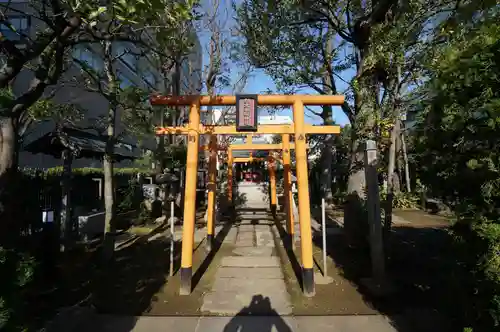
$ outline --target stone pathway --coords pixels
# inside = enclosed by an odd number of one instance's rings
[[[164,332],[241,332],[254,331],[277,332],[318,332],[322,331],[341,332],[359,332],[363,331],[378,332],[398,332],[397,328],[393,327],[388,319],[382,316],[366,316],[362,315],[356,316],[303,316],[297,317],[285,316],[257,316],[213,317],[159,317],[143,316],[139,317],[109,316],[87,317],[88,321],[75,329],[62,331],[69,332],[85,332],[89,331],[96,332]],[[51,330],[47,332],[56,332]]]
[[[236,224],[233,228],[236,232],[235,248],[230,256],[222,258],[221,265],[216,274],[215,281],[210,292],[205,295],[203,300],[202,311],[220,315],[282,315],[291,314],[292,310],[289,295],[286,288],[279,258],[275,255],[274,250],[275,245],[272,227],[274,227],[272,219],[265,210],[267,206],[264,195],[257,186],[246,185],[239,188],[239,192],[245,194],[246,200],[237,217]]]

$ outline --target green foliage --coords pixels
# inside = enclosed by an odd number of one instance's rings
[[[140,210],[143,202],[143,192],[141,187],[136,177],[129,179],[127,186],[124,186],[117,189],[119,195],[120,195],[121,199],[119,203],[117,208],[119,212],[126,212],[134,210]]]
[[[165,148],[165,168],[180,168],[184,167],[187,159],[187,149],[185,145],[170,145]]]
[[[60,2],[65,2],[74,12],[82,14],[85,23],[92,27],[97,26],[101,21],[104,16],[111,12],[114,17],[119,20],[122,25],[132,25],[147,22],[155,23],[161,21],[172,24],[176,23],[176,21],[190,18],[192,8],[198,1],[191,0],[180,2],[168,0],[127,0],[111,1],[108,6],[102,6],[103,2],[98,0],[66,0]]]
[[[3,281],[0,285],[0,329],[6,331],[16,327],[22,326],[24,322],[22,315],[20,313],[23,303],[19,296],[19,292],[33,280],[36,263],[34,257],[26,252],[9,249],[0,246],[0,272]]]
[[[464,288],[456,291],[461,291],[462,314],[467,325],[478,331],[500,330],[500,129],[500,28],[497,23],[500,18],[497,7],[492,10],[476,13],[474,19],[459,26],[459,30],[450,37],[430,66],[431,78],[420,91],[420,100],[416,110],[420,115],[415,142],[415,156],[421,180],[434,196],[441,197],[447,205],[452,206],[457,216],[454,232],[457,242],[457,255],[462,262],[461,277]]]
[[[327,31],[324,24],[296,24],[292,25],[289,23],[302,21],[305,17],[303,11],[297,7],[297,1],[290,1],[280,2],[280,6],[274,6],[270,3],[250,0],[241,2],[236,10],[240,26],[239,29],[245,38],[245,44],[236,52],[238,57],[244,56],[255,66],[263,69],[273,78],[278,90],[288,93],[295,91],[302,86],[309,86],[321,93],[326,93],[330,90],[320,84],[321,78],[325,72],[324,64],[333,61],[338,55],[338,48],[325,53],[325,40],[333,37],[332,32]]]
[[[392,207],[398,209],[414,209],[418,208],[419,197],[416,193],[410,192],[411,193],[406,192],[398,191],[400,192],[395,192],[393,196]],[[383,203],[387,200],[387,194],[385,190],[381,187],[379,188],[380,198]]]

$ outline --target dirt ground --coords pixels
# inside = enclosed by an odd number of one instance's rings
[[[316,295],[311,298],[303,297],[300,283],[300,246],[292,254],[290,250],[281,249],[281,256],[291,297],[293,302],[293,311],[295,315],[353,315],[382,313],[396,320],[401,316],[411,313],[418,313],[413,325],[419,324],[418,317],[424,312],[443,327],[441,331],[451,330],[449,320],[446,316],[453,295],[448,292],[446,276],[447,265],[454,263],[448,259],[451,248],[451,240],[447,232],[450,221],[443,217],[431,215],[421,211],[399,210],[393,213],[411,223],[393,227],[390,244],[387,249],[386,269],[389,282],[393,291],[384,297],[376,297],[365,286],[363,279],[371,277],[371,269],[369,248],[356,248],[349,246],[344,236],[340,234],[327,236],[327,266],[328,276],[333,278],[333,282],[325,285],[316,285]],[[314,243],[315,272],[322,273],[322,241],[320,233],[315,235]],[[395,322],[395,326],[407,324],[409,322]],[[403,327],[398,330],[407,331]],[[336,215],[341,215],[337,210]]]
[[[228,246],[221,247],[216,255],[208,257],[202,242],[198,244],[193,256],[193,292],[188,296],[179,296],[179,290],[180,282],[179,273],[175,273],[173,277],[169,277],[168,247],[169,243],[158,238],[144,248],[144,244],[137,248],[137,252],[130,259],[127,270],[109,275],[106,281],[100,284],[99,300],[95,305],[99,312],[103,313],[125,315],[166,315],[187,316],[200,315],[203,296],[210,289],[221,258],[232,251],[232,247]],[[179,265],[176,261],[176,271]]]
[[[436,215],[434,214],[430,214],[421,210],[407,209],[409,210],[395,209],[392,214],[403,218],[412,223],[407,226],[416,228],[421,227],[430,227],[441,228],[450,226],[450,220],[443,216]]]
[[[46,270],[41,266],[38,274],[39,278],[22,296],[22,300],[30,304],[22,317],[31,317],[28,322],[29,330],[37,330],[45,320],[52,318],[61,308],[77,305],[90,306],[101,312],[127,314],[139,314],[150,312],[155,313],[155,306],[158,302],[156,294],[169,293],[170,289],[178,291],[176,275],[169,281],[169,274],[170,244],[161,237],[152,241],[147,241],[147,233],[155,227],[130,228],[130,233],[141,237],[120,247],[115,253],[115,261],[111,264],[104,264],[101,260],[98,242],[90,246],[82,246],[62,255],[54,262],[58,268]],[[193,256],[195,266],[200,265],[206,255],[202,244]],[[204,227],[204,211],[197,211],[197,227]],[[199,283],[200,289],[209,277],[211,272],[210,267]],[[176,256],[175,265],[177,269],[180,264],[180,257]],[[180,245],[178,242],[174,252],[180,252]],[[199,304],[194,304],[190,306],[197,309]],[[186,309],[187,313],[196,310]],[[173,305],[169,311],[174,312]]]
[[[405,219],[411,223],[394,227],[388,249],[387,273],[395,291],[389,296],[381,298],[374,297],[363,285],[362,279],[370,276],[369,248],[352,248],[347,244],[343,235],[330,235],[327,239],[327,265],[328,275],[333,278],[333,282],[325,285],[316,285],[316,295],[308,299],[301,294],[300,247],[292,251],[285,248],[278,238],[276,249],[282,261],[288,290],[291,297],[294,315],[357,315],[382,313],[392,318],[411,310],[415,312],[427,311],[445,314],[445,309],[453,295],[446,292],[446,273],[441,273],[451,262],[447,260],[450,241],[446,228],[450,223],[446,218],[429,215],[420,211],[394,211],[396,215]],[[202,242],[193,255],[194,290],[190,296],[179,296],[179,274],[169,277],[169,243],[161,237],[147,242],[146,237],[118,251],[114,264],[104,266],[99,261],[97,251],[82,252],[78,258],[68,258],[73,262],[71,270],[64,271],[52,281],[58,285],[54,290],[48,284],[45,291],[29,298],[37,303],[28,314],[32,315],[40,321],[54,314],[55,308],[78,303],[95,307],[98,312],[125,315],[194,315],[207,314],[200,312],[203,296],[210,288],[222,257],[232,254],[233,246],[223,244],[215,253],[207,255]],[[321,236],[314,236],[314,257],[317,264],[315,272],[321,272],[322,261]],[[174,266],[178,269],[180,265],[180,256],[176,254]],[[179,242],[174,251],[180,253]]]

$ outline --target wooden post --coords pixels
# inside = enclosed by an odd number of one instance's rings
[[[174,253],[175,235],[174,222],[175,210],[175,205],[173,199],[170,203],[171,214],[170,219],[170,236],[171,234],[170,241],[170,276],[172,277],[174,273]]]
[[[326,255],[327,257],[326,250],[326,213],[325,208],[326,210],[325,203],[325,199],[323,196],[322,201],[322,237],[323,257],[323,276],[327,278],[327,268]]]
[[[284,197],[285,203],[286,221],[286,225],[287,233],[293,241],[294,229],[294,215],[292,210],[293,204],[293,195],[291,192],[291,165],[290,142],[290,134],[282,134],[282,138],[283,150],[282,149],[284,176]]]
[[[188,136],[187,150],[186,179],[184,203],[184,214],[182,238],[182,253],[180,275],[181,282],[180,289],[180,295],[189,295],[191,292],[192,270],[192,264],[194,241],[195,219],[196,199],[198,159],[199,149],[199,135],[198,130],[200,122],[200,116],[199,103],[195,102],[190,106],[189,121],[189,127],[192,129]]]
[[[315,292],[313,265],[313,255],[312,236],[310,214],[309,186],[308,173],[308,163],[306,147],[306,134],[304,128],[304,105],[302,101],[297,100],[293,105],[293,113],[295,134],[296,161],[299,208],[300,229],[302,261],[303,283],[303,291],[306,296],[314,296]]]
[[[365,173],[367,188],[367,205],[371,254],[372,266],[372,277],[377,284],[382,284],[385,280],[385,259],[384,257],[381,218],[380,209],[380,200],[378,184],[377,169],[377,151],[376,142],[372,140],[366,141],[365,158]]]
[[[231,205],[233,201],[233,160],[232,151],[228,151],[229,155],[228,156],[228,164],[227,177],[228,189],[227,187],[228,193],[228,201]]]
[[[72,225],[71,204],[71,183],[72,161],[72,157],[71,150],[65,148],[62,153],[63,166],[62,183],[62,202],[61,206],[59,231],[61,241],[60,244],[60,251],[65,251],[69,244],[72,233],[73,223]]]
[[[273,216],[276,212],[277,206],[277,197],[276,182],[276,178],[275,167],[273,158],[270,155],[268,158],[268,167],[270,182],[269,180],[270,186],[270,205],[271,211],[273,214]]]
[[[215,211],[216,182],[217,150],[217,139],[215,135],[211,135],[210,140],[209,160],[208,179],[208,187],[207,224],[207,236],[206,247],[207,251],[211,251],[214,237]]]

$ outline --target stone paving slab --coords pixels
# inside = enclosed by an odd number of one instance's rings
[[[242,247],[233,250],[233,254],[240,256],[272,256],[272,248],[266,247],[250,247],[248,248]]]
[[[232,317],[217,317],[213,316],[195,317],[169,316],[124,316],[91,313],[75,320],[75,324],[70,327],[66,324],[62,329],[54,330],[51,326],[47,326],[47,332],[89,332],[180,332],[254,332],[320,332],[324,331],[333,332],[394,332],[398,331],[387,317],[381,315],[335,316],[282,316],[272,313],[265,316],[254,315],[250,316],[237,315]],[[426,332],[440,329],[434,326],[434,328],[427,327],[423,329],[417,328],[411,330],[415,332]],[[396,320],[401,322],[408,321],[406,316],[397,316]]]
[[[134,332],[167,332],[171,331],[196,332],[200,318],[198,317],[162,317],[140,316],[142,317],[126,316],[99,315],[86,324],[82,326],[77,330],[73,330],[72,332],[86,332],[90,331],[95,332],[123,332],[127,331]],[[70,330],[65,330],[65,332],[71,332]]]
[[[273,234],[270,227],[267,227],[267,229],[256,230],[255,233],[257,237],[273,238]]]
[[[295,332],[299,331],[296,321],[293,317],[265,316],[252,317],[246,316],[236,316],[234,317],[204,317],[200,319],[197,331],[210,332],[235,332],[239,331],[244,332],[250,331],[261,332]]]
[[[253,215],[237,217],[240,222],[247,223],[254,223],[252,224],[260,223],[262,222],[267,223],[273,220],[274,219],[267,214],[265,215]]]
[[[237,229],[239,233],[246,232],[253,232],[254,230],[254,225],[249,224],[245,224],[243,225],[239,225]]]
[[[271,247],[271,248],[275,247],[274,239],[273,234],[269,231],[260,231],[256,232],[256,242],[257,246]]]
[[[386,317],[379,315],[361,315],[357,316],[321,316],[317,317],[311,316],[299,316],[295,317],[298,327],[298,331],[303,332],[331,331],[334,332],[354,332],[359,331],[382,332],[397,332],[397,330]]]
[[[280,267],[280,262],[278,257],[252,257],[232,256],[222,258],[221,262],[221,266],[232,267]]]
[[[253,239],[238,239],[235,244],[238,247],[250,247],[254,246],[254,242]]]
[[[275,224],[259,224],[255,225],[255,231],[270,231],[272,227]]]
[[[229,278],[252,279],[258,279],[256,278],[265,279],[283,279],[284,277],[283,273],[280,267],[270,267],[252,268],[230,267],[220,267],[216,273],[216,278]]]
[[[239,232],[237,238],[238,240],[253,239],[254,237],[254,232]]]
[[[240,291],[228,291],[226,292],[212,292],[205,294],[201,310],[213,313],[235,315],[241,312],[243,309],[251,304],[255,296],[261,295],[270,297],[269,298],[271,309],[266,306],[257,306],[251,311],[256,314],[268,314],[272,310],[278,314],[286,315],[292,313],[292,309],[286,292],[275,292],[271,294],[260,294],[259,292],[247,293],[243,293]]]
[[[241,215],[236,218],[240,221],[251,222],[268,221],[273,217],[269,216],[269,213],[265,213],[267,214],[260,214],[254,215],[250,214],[246,215]]]
[[[257,292],[262,295],[272,297],[277,292],[281,294],[286,287],[284,281],[280,279],[269,279],[227,278],[220,278],[215,281],[212,287],[212,291],[217,292],[240,292],[246,294],[253,294]]]
[[[230,229],[225,238],[223,242],[226,243],[234,244],[236,241],[237,234],[238,234],[236,229]]]

